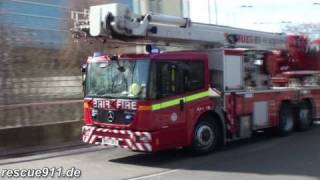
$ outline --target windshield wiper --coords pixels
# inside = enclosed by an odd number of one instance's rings
[[[87,94],[86,96],[92,97],[96,97],[109,98],[118,98],[116,96],[112,96],[105,94],[99,95],[101,94]]]
[[[119,98],[116,96],[112,96],[109,94],[102,94],[104,95],[99,95],[99,97],[108,98]]]

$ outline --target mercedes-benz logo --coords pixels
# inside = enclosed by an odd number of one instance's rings
[[[108,111],[107,116],[108,123],[109,122],[113,122],[115,118],[114,112],[112,111]]]

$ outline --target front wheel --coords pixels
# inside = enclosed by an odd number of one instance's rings
[[[221,139],[221,129],[215,120],[203,119],[199,121],[194,130],[192,146],[193,153],[197,155],[204,154],[211,152],[217,148]]]

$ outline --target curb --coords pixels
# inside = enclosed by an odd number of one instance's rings
[[[48,153],[57,151],[61,151],[70,149],[81,148],[86,147],[86,144],[83,144],[82,141],[77,141],[75,142],[71,142],[58,144],[52,145],[33,146],[21,148],[9,148],[5,150],[0,151],[0,160],[10,158],[22,157],[27,156],[38,154]]]

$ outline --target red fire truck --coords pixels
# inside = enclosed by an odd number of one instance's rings
[[[194,23],[190,19],[178,17],[156,14],[137,15],[132,13],[124,4],[105,4],[91,7],[83,12],[73,12],[72,17],[74,21],[73,35],[77,38],[86,38],[107,44],[113,44],[124,45],[129,44],[146,45],[147,53],[138,54],[104,55],[96,54],[88,59],[83,69],[84,75],[84,112],[83,141],[90,144],[115,146],[130,149],[136,151],[155,152],[166,149],[181,147],[189,147],[196,153],[200,154],[210,152],[229,141],[252,137],[253,132],[262,130],[271,129],[280,135],[288,135],[295,130],[304,131],[309,129],[313,122],[320,114],[320,55],[319,51],[310,51],[308,38],[301,36],[288,36],[284,34],[270,33],[222,26]],[[166,47],[182,47],[180,51],[162,51]],[[154,43],[162,48],[153,48]]]

